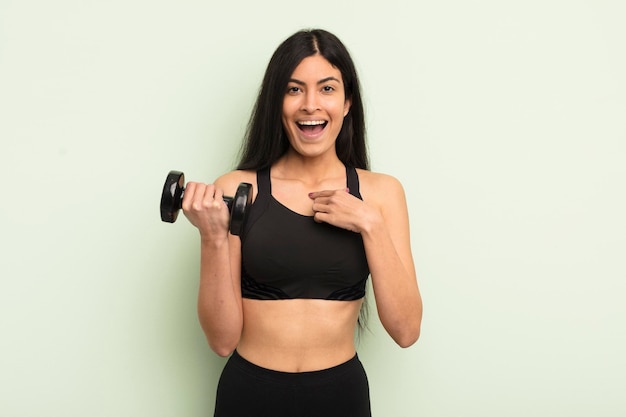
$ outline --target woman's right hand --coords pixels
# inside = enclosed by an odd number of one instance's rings
[[[222,239],[228,237],[228,231],[230,215],[228,208],[223,199],[223,190],[217,187],[213,184],[207,184],[192,182],[188,182],[186,186],[183,198],[182,207],[184,214],[193,225],[199,229],[200,234],[203,239]]]

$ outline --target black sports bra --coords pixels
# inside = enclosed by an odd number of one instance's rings
[[[247,221],[241,234],[242,254],[241,288],[243,297],[262,300],[297,299],[356,300],[364,296],[369,270],[361,235],[326,223],[316,223],[312,216],[305,216],[292,211],[273,198],[271,194],[271,184],[269,167],[257,172],[258,195],[249,210]],[[351,194],[361,199],[358,177],[355,168],[346,168],[347,184]]]

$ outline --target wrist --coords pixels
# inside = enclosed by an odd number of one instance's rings
[[[218,236],[213,235],[215,234],[210,234],[206,235],[201,233],[200,236],[201,245],[204,247],[218,249],[224,246],[228,246],[228,235]]]
[[[384,219],[380,213],[375,213],[377,214],[372,213],[371,215],[363,219],[363,221],[358,226],[359,233],[363,235],[369,235],[376,234],[379,229],[385,225]]]

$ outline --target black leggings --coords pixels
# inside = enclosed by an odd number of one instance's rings
[[[228,361],[222,373],[217,390],[215,417],[371,417],[368,381],[363,367],[357,356],[340,365],[320,371],[293,373],[280,372],[263,368],[251,363],[242,357],[235,351]]]

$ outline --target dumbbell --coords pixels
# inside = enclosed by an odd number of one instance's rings
[[[161,220],[165,222],[172,223],[176,221],[179,211],[182,207],[182,201],[184,193],[184,173],[177,171],[170,171],[166,178],[163,188],[160,205]],[[252,197],[252,185],[248,183],[240,183],[234,197],[223,196],[223,200],[227,205],[230,212],[230,223],[229,227],[231,234],[239,236],[245,222]]]

